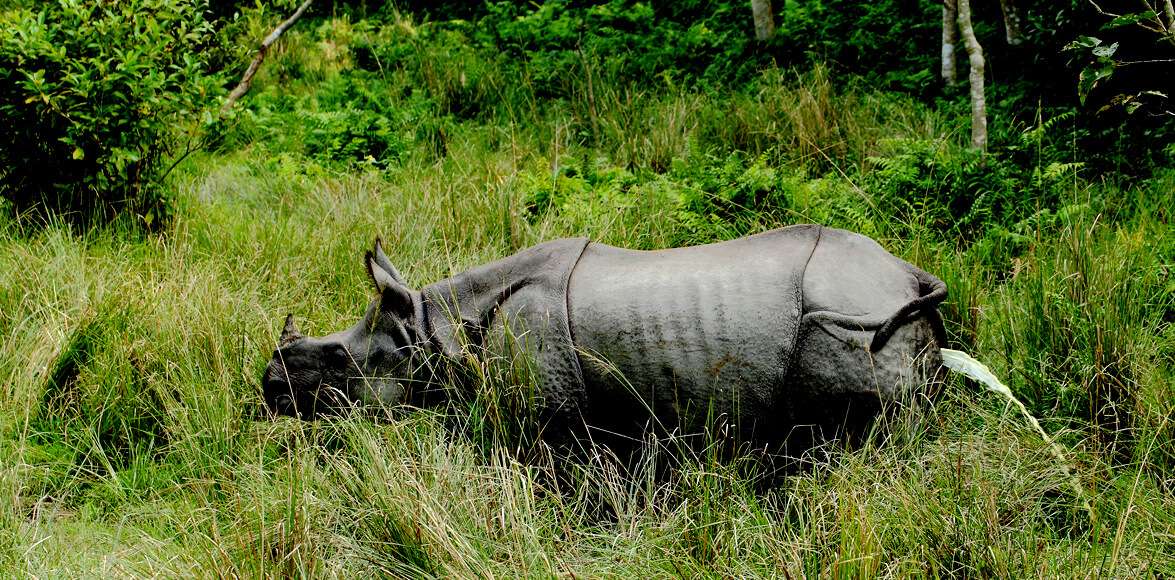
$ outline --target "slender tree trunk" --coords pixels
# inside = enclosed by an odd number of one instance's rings
[[[240,98],[250,90],[253,78],[260,68],[271,45],[304,14],[313,0],[304,0],[293,14],[270,33],[262,42],[254,59],[250,64],[238,85],[232,90],[222,107],[220,114],[225,115]]]
[[[771,38],[775,32],[775,26],[773,18],[773,12],[770,0],[751,0],[756,39],[760,41],[765,41]]]
[[[969,0],[958,0],[958,22],[960,30],[969,59],[970,70],[969,75],[971,110],[971,145],[973,149],[985,150],[987,142],[987,126],[985,100],[984,79],[985,62],[982,49],[976,38],[972,25]]]
[[[1004,19],[1006,38],[1007,43],[1012,46],[1017,46],[1022,44],[1024,40],[1023,38],[1021,16],[1015,0],[1000,0],[1000,4]]]
[[[958,40],[957,5],[957,0],[943,0],[943,13],[941,59],[941,76],[945,85],[950,86],[956,84],[957,80],[956,73],[956,67],[955,46]]]

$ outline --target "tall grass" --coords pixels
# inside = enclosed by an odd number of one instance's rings
[[[528,108],[525,82],[485,114],[417,111],[444,134],[443,152],[431,132],[414,133],[398,161],[381,165],[324,158],[241,124],[238,148],[200,155],[178,170],[172,186],[179,205],[175,222],[158,238],[118,228],[78,233],[63,225],[28,231],[9,220],[0,227],[0,576],[394,576],[663,576],[667,577],[1168,576],[1175,573],[1171,292],[1170,177],[1156,179],[1147,191],[1073,181],[1065,206],[1048,211],[1012,249],[985,242],[964,243],[913,213],[906,222],[882,213],[866,179],[888,136],[957,142],[952,118],[899,98],[832,87],[817,70],[800,76],[768,72],[754,90],[722,95],[675,89],[640,92],[599,75],[572,100]],[[991,365],[1066,449],[1100,517],[1090,522],[1049,449],[1004,403],[959,379],[950,380],[933,404],[894,408],[859,449],[818,449],[808,467],[761,486],[753,460],[722,457],[719,438],[699,448],[652,440],[629,466],[597,447],[570,462],[542,452],[521,456],[500,429],[518,427],[504,394],[529,392],[525,361],[506,357],[473,372],[470,398],[448,407],[380,418],[352,417],[314,423],[260,420],[259,378],[285,313],[294,312],[309,334],[323,334],[354,322],[370,295],[360,256],[377,234],[410,283],[422,285],[554,236],[583,235],[621,246],[649,248],[724,237],[809,219],[862,231],[950,283],[952,295],[943,308],[951,341]],[[289,91],[263,80],[258,98],[332,101],[317,89],[348,70],[348,45],[335,43],[337,60],[298,76]],[[458,91],[461,79],[410,59],[407,73],[385,65],[381,87],[419,80],[428,91]],[[325,48],[307,34],[274,55],[274,71],[295,71]],[[491,79],[496,69],[463,53],[479,76]],[[392,105],[412,107],[412,97],[389,95]],[[434,45],[412,49],[441,60]]]

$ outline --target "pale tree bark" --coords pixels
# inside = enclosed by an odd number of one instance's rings
[[[289,18],[284,21],[267,36],[262,42],[255,57],[247,69],[238,85],[232,90],[221,109],[220,114],[225,115],[240,98],[250,90],[253,78],[260,68],[271,45],[304,14],[313,0],[305,0]]]
[[[973,149],[985,150],[987,142],[987,127],[984,84],[984,73],[985,63],[982,49],[976,38],[972,25],[969,0],[958,0],[958,24],[968,56],[970,68],[969,77],[971,109],[971,145]]]
[[[1017,46],[1023,44],[1022,21],[1018,7],[1015,0],[1000,0],[1000,4],[1004,19],[1006,38],[1007,43],[1012,46]]]
[[[756,40],[763,41],[770,39],[775,34],[775,27],[771,2],[770,0],[751,0],[752,11],[753,15]]]
[[[957,0],[943,0],[942,44],[941,51],[941,76],[945,85],[950,86],[957,83],[955,47],[958,40],[957,5]]]

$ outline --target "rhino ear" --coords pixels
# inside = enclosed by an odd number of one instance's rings
[[[382,298],[382,304],[384,308],[398,314],[411,314],[413,310],[413,304],[411,292],[409,288],[379,264],[376,257],[372,252],[367,252],[365,259],[369,274]]]
[[[372,254],[376,263],[394,279],[402,285],[407,286],[406,281],[392,264],[382,249],[381,239],[378,236],[375,240]]]

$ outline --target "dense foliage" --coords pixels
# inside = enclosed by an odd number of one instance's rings
[[[777,33],[768,43],[753,40],[749,10],[743,3],[707,1],[659,2],[554,0],[538,4],[502,0],[480,4],[444,3],[318,2],[311,11],[354,14],[354,24],[318,31],[322,41],[340,46],[364,73],[328,79],[341,106],[315,110],[306,124],[262,121],[256,127],[329,157],[383,164],[399,158],[411,140],[424,139],[443,154],[447,119],[519,118],[520,111],[553,99],[573,105],[572,135],[579,142],[603,144],[615,128],[600,125],[608,107],[630,106],[633,94],[666,94],[687,86],[711,95],[760,91],[759,71],[775,68],[824,66],[834,85],[856,84],[897,91],[961,108],[962,93],[938,80],[941,4],[930,0],[776,2]],[[4,121],[13,128],[0,146],[6,168],[0,187],[18,211],[41,204],[51,209],[109,215],[126,207],[143,216],[166,211],[160,180],[172,159],[206,137],[223,138],[222,127],[207,134],[198,129],[200,115],[235,78],[259,37],[298,3],[291,0],[270,3],[194,0],[138,0],[114,4],[82,2],[15,3],[6,11],[0,72]],[[1165,72],[1175,46],[1161,16],[1114,4],[1099,8],[1083,0],[1056,3],[1031,0],[1017,3],[1023,23],[1023,42],[1013,47],[1005,41],[997,4],[977,4],[977,30],[993,74],[990,93],[996,187],[1021,190],[1040,181],[1030,173],[1042,163],[1070,163],[1080,155],[1083,166],[1130,176],[1145,175],[1175,155],[1168,145],[1173,134]],[[1036,141],[1033,155],[1022,155],[1025,130],[1061,119],[1067,124],[1065,151]],[[955,220],[975,214],[966,198],[996,200],[976,189],[994,186],[966,180],[948,186]],[[424,92],[405,106],[379,96],[387,68],[413,68],[409,84],[390,88],[405,93]],[[280,80],[315,79],[333,65],[293,60],[278,72]],[[260,110],[278,114],[295,110],[288,98],[282,104],[262,101]],[[930,168],[946,159],[932,155],[921,161]],[[970,167],[987,172],[989,162],[979,160]],[[656,159],[657,170],[668,169],[669,159]],[[977,211],[1008,214],[995,206]]]
[[[56,0],[31,8],[0,11],[0,125],[0,193],[19,211],[39,209],[70,214],[86,219],[128,209],[150,221],[168,208],[159,181],[169,155],[175,154],[180,131],[198,121],[200,111],[215,103],[219,89],[207,75],[201,52],[211,39],[212,27],[203,17],[204,0],[134,0],[123,2],[88,2]]]

